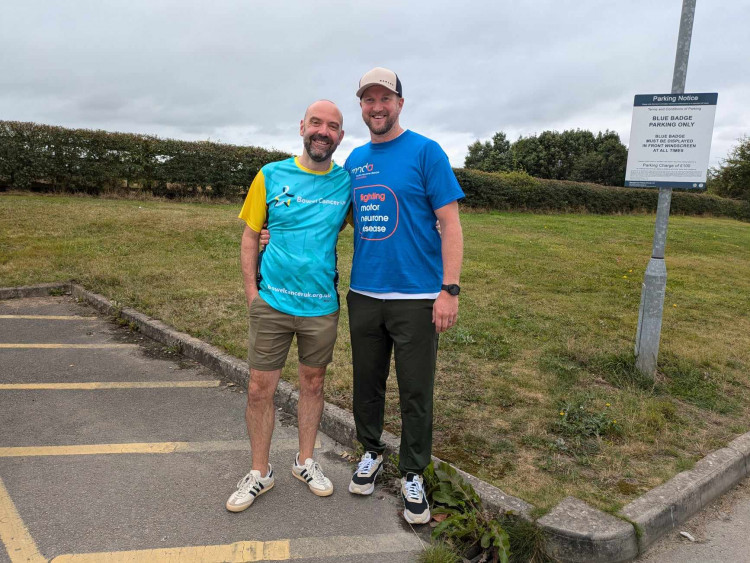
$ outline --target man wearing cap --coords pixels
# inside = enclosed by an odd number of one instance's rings
[[[250,320],[248,360],[250,367],[246,413],[246,422],[251,445],[252,461],[251,471],[242,478],[226,503],[228,511],[239,512],[249,507],[259,495],[271,489],[275,482],[269,456],[275,413],[273,398],[293,337],[297,335],[300,387],[298,409],[299,451],[292,465],[292,474],[318,496],[329,496],[334,488],[313,457],[313,449],[323,408],[323,385],[326,368],[330,362],[337,334],[339,304],[335,250],[338,234],[350,207],[351,195],[349,174],[330,160],[344,136],[342,113],[331,101],[321,100],[309,105],[299,126],[304,148],[302,155],[264,166],[252,182],[239,217],[246,222],[241,243],[241,262]],[[259,236],[265,220],[274,233],[274,242],[259,257]]]
[[[354,253],[348,302],[354,377],[353,409],[358,439],[366,450],[348,487],[351,493],[367,495],[373,492],[376,478],[382,467],[385,445],[381,439],[383,429],[386,382],[393,350],[399,390],[402,424],[399,459],[405,520],[419,525],[430,521],[430,512],[423,488],[422,473],[431,461],[434,377],[439,334],[455,325],[458,308],[459,280],[463,251],[463,241],[457,201],[464,197],[445,153],[436,142],[400,126],[399,118],[404,102],[400,80],[392,70],[375,67],[361,78],[358,91],[363,120],[370,130],[371,142],[352,151],[344,166],[351,178],[354,225]]]

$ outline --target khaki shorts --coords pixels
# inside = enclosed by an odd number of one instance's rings
[[[310,367],[325,367],[332,361],[333,351],[337,336],[337,325],[340,311],[324,316],[306,317],[290,315],[274,309],[259,296],[252,301],[249,310],[250,321],[249,330],[249,345],[248,362],[251,368],[263,371],[271,371],[283,368],[290,348],[293,336],[297,334],[298,357],[300,363]]]

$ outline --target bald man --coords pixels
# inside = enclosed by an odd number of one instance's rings
[[[331,101],[319,100],[308,107],[299,126],[304,148],[301,155],[263,166],[252,183],[239,216],[245,223],[241,244],[241,263],[250,318],[248,359],[250,370],[246,411],[246,421],[251,447],[251,470],[239,482],[226,504],[228,511],[239,512],[249,507],[257,497],[274,487],[274,473],[268,457],[274,425],[274,395],[293,337],[297,336],[299,367],[299,395],[298,410],[299,450],[292,465],[292,474],[305,483],[316,496],[329,496],[334,488],[312,455],[323,406],[323,386],[326,369],[332,358],[339,314],[338,279],[335,250],[339,233],[351,203],[351,184],[348,172],[332,162],[332,156],[344,136],[342,113]],[[259,254],[259,235],[266,220],[274,240]]]

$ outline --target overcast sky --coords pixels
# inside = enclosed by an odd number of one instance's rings
[[[628,145],[634,95],[670,92],[682,0],[463,0],[356,1],[248,0],[168,0],[87,1],[0,0],[0,118],[73,127],[154,134],[164,137],[272,147],[298,154],[302,146],[297,127],[307,105],[320,97],[334,100],[344,112],[346,136],[334,159],[342,164],[351,149],[369,140],[355,96],[359,77],[373,66],[385,66],[397,72],[405,89],[401,125],[436,139],[443,146],[454,166],[462,167],[468,144],[503,130],[511,140],[550,129],[615,130]],[[750,0],[697,0],[686,92],[719,92],[710,162],[715,165],[744,134],[750,134]]]

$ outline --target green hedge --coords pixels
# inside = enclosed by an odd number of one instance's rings
[[[244,196],[254,176],[264,164],[290,157],[284,152],[209,142],[192,142],[158,138],[153,136],[65,128],[24,122],[0,121],[0,186],[24,189],[75,191],[97,194],[103,191],[146,190],[158,195],[170,197],[203,194],[212,197],[238,199]],[[523,172],[490,173],[467,169],[454,169],[466,196],[465,204],[471,207],[505,210],[552,211],[583,211],[602,214],[656,211],[658,190],[608,187],[592,184],[534,178]],[[709,214],[750,221],[750,203],[704,194],[674,191],[671,208],[673,213],[691,215]]]
[[[66,128],[23,122],[0,121],[0,185],[23,189],[79,191],[95,194],[106,190],[141,189],[169,197],[202,194],[212,197],[240,197],[245,194],[254,176],[264,164],[291,156],[284,152],[209,142],[193,142],[159,138],[154,136]]]
[[[609,214],[639,212],[655,212],[658,200],[658,189],[620,188],[567,181],[538,179],[521,172],[499,173],[490,173],[467,169],[453,169],[466,197],[464,204],[470,207],[503,210],[552,211],[583,211],[599,214]],[[750,221],[750,203],[707,194],[682,191],[672,191],[671,213],[687,215],[701,215],[706,214],[729,217],[744,221]]]

